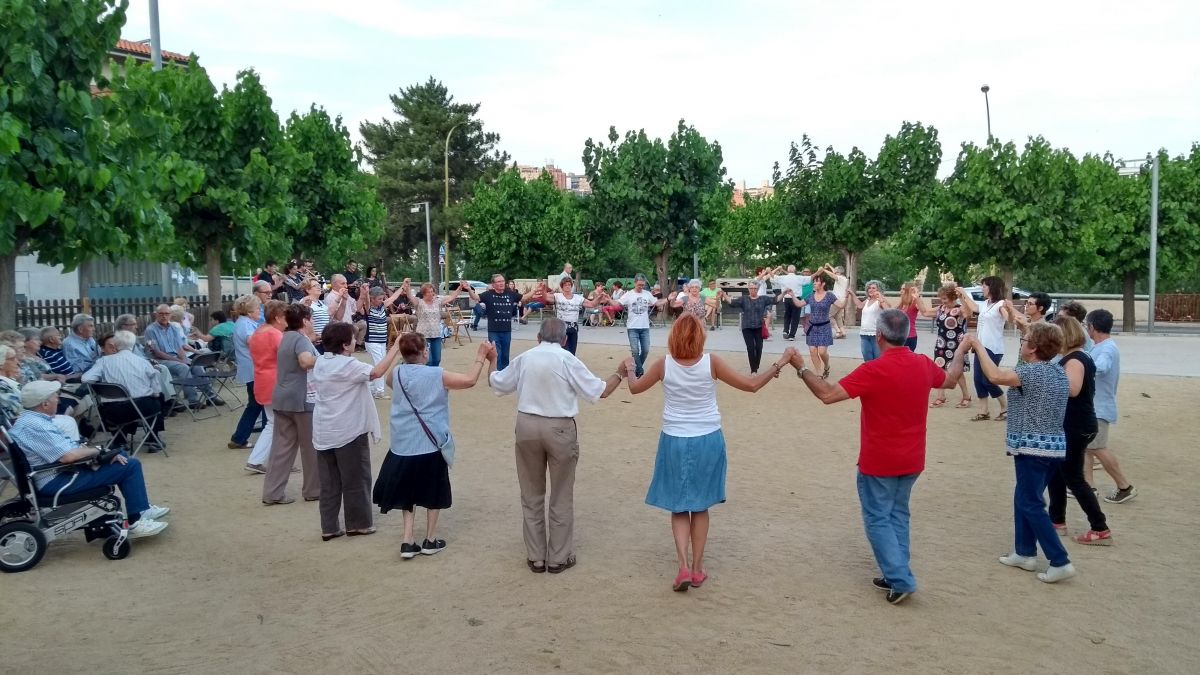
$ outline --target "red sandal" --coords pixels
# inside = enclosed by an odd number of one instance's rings
[[[689,588],[692,582],[692,574],[690,570],[685,567],[681,567],[678,574],[675,579],[672,587],[675,592],[686,592]]]

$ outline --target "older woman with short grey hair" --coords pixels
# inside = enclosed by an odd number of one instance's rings
[[[683,312],[692,314],[703,322],[705,320],[708,308],[704,298],[700,296],[701,287],[701,283],[699,279],[692,279],[685,286],[684,290],[675,295],[671,303],[673,307],[682,309]]]
[[[870,361],[880,357],[881,352],[876,340],[876,326],[883,311],[892,307],[883,295],[884,289],[882,282],[873,279],[866,282],[866,300],[860,300],[856,293],[849,294],[857,307],[862,312],[860,326],[860,349],[864,362]]]

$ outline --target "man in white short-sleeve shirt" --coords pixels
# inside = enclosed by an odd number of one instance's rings
[[[785,296],[789,290],[794,297],[803,298],[803,277],[797,274],[795,265],[788,265],[786,274],[776,276],[773,281],[781,291],[781,297]],[[795,307],[793,302],[785,302],[783,338],[790,341],[794,341],[804,308]]]
[[[623,307],[626,311],[626,330],[632,355],[635,362],[637,377],[644,375],[644,364],[648,356],[650,345],[649,331],[650,327],[650,312],[657,300],[646,288],[646,277],[640,273],[635,276],[634,288],[627,292],[618,300],[610,300],[611,305]]]

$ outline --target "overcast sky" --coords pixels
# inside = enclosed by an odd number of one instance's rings
[[[943,175],[950,170],[962,141],[985,142],[987,131],[982,84],[989,84],[993,134],[1008,141],[1038,134],[1077,153],[1112,151],[1116,156],[1139,157],[1158,146],[1178,155],[1200,138],[1200,2],[1140,2],[961,2],[770,1],[766,2],[485,0],[429,2],[334,0],[160,0],[163,49],[197,54],[219,88],[243,68],[256,68],[282,117],[314,102],[343,117],[357,141],[359,121],[394,117],[387,95],[433,76],[445,83],[458,101],[479,102],[486,128],[501,134],[501,147],[522,164],[554,163],[565,170],[581,172],[584,140],[605,137],[610,125],[666,137],[681,117],[722,146],[729,177],[753,185],[769,178],[774,161],[785,161],[789,144],[807,132],[821,148],[831,145],[844,152],[857,145],[871,155],[906,119],[936,126],[943,144]],[[147,1],[132,0],[124,38],[149,38]]]

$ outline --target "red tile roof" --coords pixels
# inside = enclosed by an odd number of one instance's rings
[[[150,44],[120,39],[115,46],[114,51],[148,59],[151,57]],[[184,64],[189,62],[189,56],[173,52],[162,50],[161,54],[164,61],[172,61]]]

